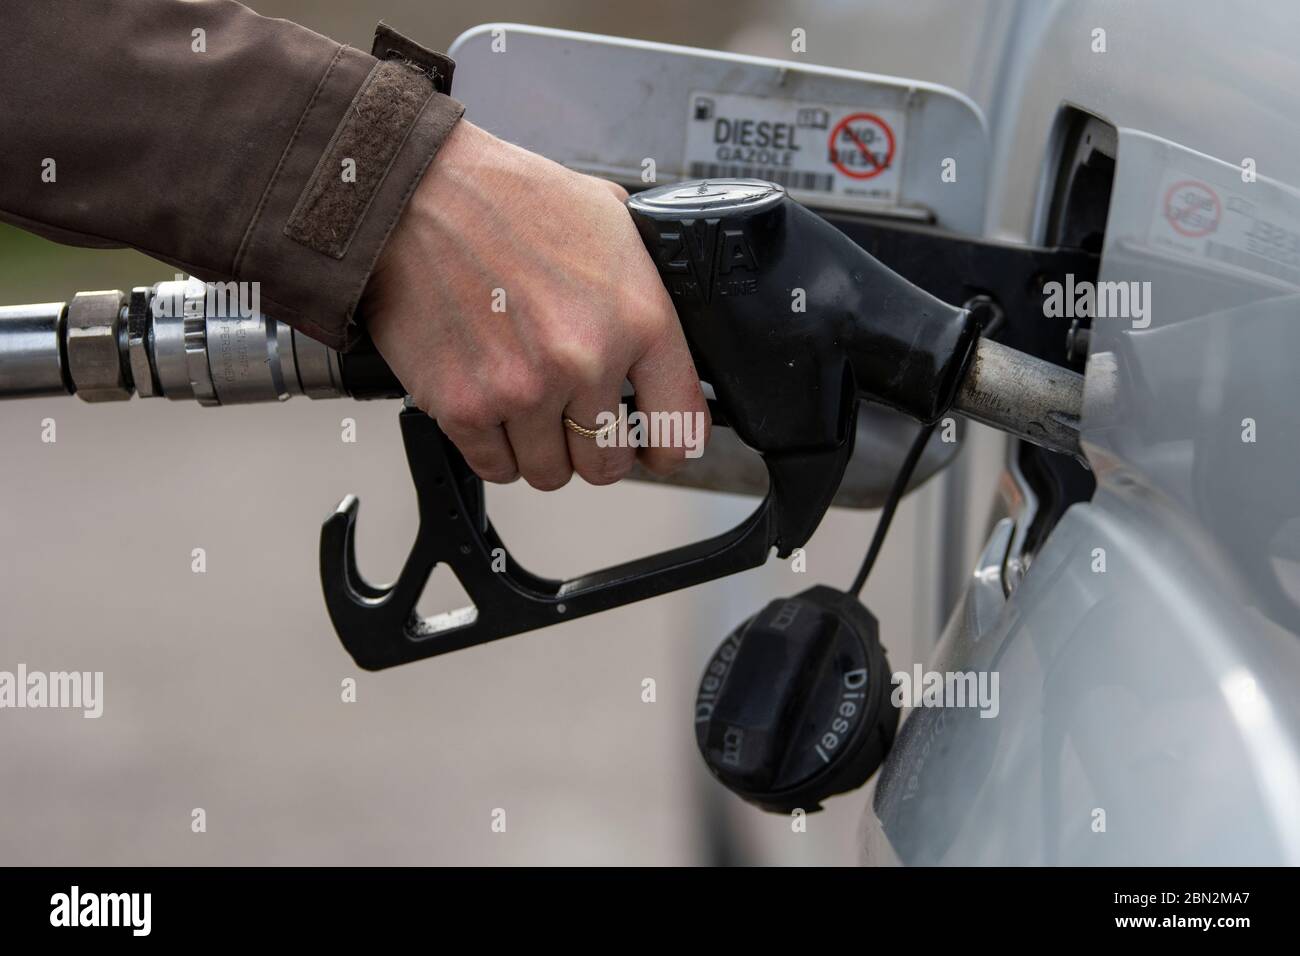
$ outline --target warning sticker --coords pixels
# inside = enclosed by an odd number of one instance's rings
[[[1176,254],[1197,256],[1274,278],[1292,285],[1300,285],[1300,224],[1281,204],[1257,202],[1242,191],[1232,190],[1170,170],[1166,173],[1158,191],[1149,231],[1150,245]]]
[[[813,202],[831,197],[877,208],[899,204],[900,160],[903,151],[905,114],[901,110],[885,109],[862,110],[851,106],[819,104],[746,95],[696,91],[690,97],[684,169],[689,178],[741,177],[773,181]]]

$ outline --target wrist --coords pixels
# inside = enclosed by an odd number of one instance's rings
[[[496,140],[490,135],[462,118],[453,128],[415,188],[379,255],[371,282],[407,258],[410,247],[427,245],[429,226],[433,219],[430,214],[440,206],[439,197],[463,184],[468,171],[484,146],[483,140]]]

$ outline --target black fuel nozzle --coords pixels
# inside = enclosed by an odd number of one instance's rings
[[[671,294],[702,379],[710,383],[740,438],[760,452],[773,453],[830,447],[844,440],[858,398],[879,402],[929,424],[951,408],[978,336],[978,325],[970,311],[942,302],[879,262],[835,227],[793,200],[776,184],[754,180],[724,179],[666,185],[632,196],[627,206]]]
[[[732,428],[767,464],[777,503],[806,499],[819,471],[839,481],[829,450],[849,444],[860,399],[883,403],[928,425],[953,407],[979,337],[979,321],[969,310],[944,303],[900,276],[774,184],[750,180],[710,180],[656,188],[632,197],[627,205],[672,297],[702,379],[711,384]],[[727,788],[760,807],[779,812],[819,809],[824,798],[860,786],[879,767],[893,739],[899,713],[889,699],[889,673],[874,619],[854,596],[821,585],[795,597],[774,601],[730,635],[706,668],[696,706],[697,741],[708,767]],[[798,459],[803,488],[790,495],[781,462]]]
[[[464,648],[688,587],[761,565],[773,551],[786,558],[809,540],[830,505],[852,456],[858,401],[870,399],[929,423],[963,400],[992,423],[1016,414],[1019,380],[1011,376],[1030,357],[989,352],[985,362],[972,362],[979,325],[970,311],[946,304],[908,282],[773,184],[750,180],[719,180],[652,189],[629,199],[629,209],[671,293],[702,379],[711,384],[727,425],[762,457],[769,481],[766,497],[749,517],[725,534],[566,580],[535,575],[515,561],[489,522],[482,482],[432,419],[410,406],[400,416],[407,456],[420,501],[420,528],[401,575],[390,588],[371,585],[359,573],[353,549],[357,499],[347,497],[321,531],[321,576],[330,616],[343,643],[362,667],[377,669]],[[474,605],[424,619],[414,606],[433,568],[450,565]],[[1044,387],[1041,407],[1053,410],[1053,389]],[[988,374],[968,376],[967,366]]]

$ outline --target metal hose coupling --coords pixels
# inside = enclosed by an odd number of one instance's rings
[[[206,283],[192,277],[158,283],[151,287],[79,293],[70,301],[0,308],[0,399],[75,394],[89,402],[125,400],[133,395],[193,401],[209,406],[283,401],[296,394],[316,398],[400,396],[402,390],[385,367],[374,361],[373,347],[361,348],[355,361],[352,387],[346,382],[345,359],[337,352],[262,313],[236,283]]]

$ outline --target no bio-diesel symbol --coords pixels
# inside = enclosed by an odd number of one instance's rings
[[[896,143],[894,133],[889,124],[875,114],[862,112],[844,117],[833,129],[828,141],[829,159],[837,170],[850,178],[864,180],[878,176],[891,166],[895,155]]]
[[[1196,181],[1187,180],[1173,183],[1164,196],[1164,214],[1171,227],[1181,235],[1190,238],[1201,238],[1216,231],[1221,217],[1222,207],[1216,192],[1208,186]]]

